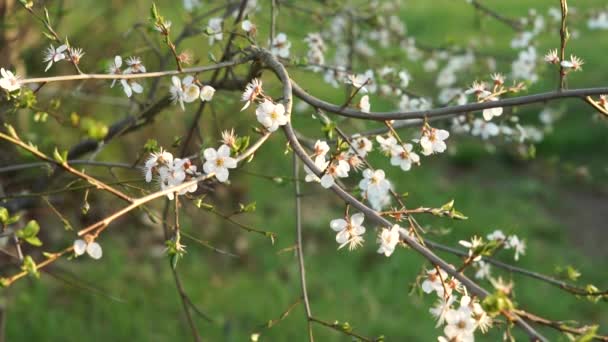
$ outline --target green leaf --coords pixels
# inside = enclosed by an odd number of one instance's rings
[[[151,15],[154,20],[158,20],[159,16],[157,8],[155,4],[156,3],[152,3],[151,11]]]
[[[588,342],[592,341],[596,337],[596,333],[599,327],[598,325],[594,325],[589,327],[588,328],[584,334],[578,337],[575,341],[578,342]]]
[[[145,144],[144,146],[144,150],[149,153],[155,152],[159,150],[159,148],[158,141],[154,139],[148,139]]]
[[[34,220],[30,220],[23,229],[20,230],[16,232],[17,237],[25,239],[37,236],[38,233],[40,229],[39,224]]]
[[[60,153],[56,147],[53,153],[53,156],[56,161],[61,164],[65,164],[67,161],[67,151]]]
[[[36,277],[34,278],[39,278],[40,274],[37,268],[37,266],[35,262],[32,257],[28,255],[29,256],[25,256],[21,269],[26,272],[30,275]]]
[[[242,213],[253,212],[256,210],[256,203],[255,201],[246,205],[239,203],[240,209],[239,211]]]
[[[31,245],[37,247],[42,246],[42,242],[38,237],[34,236],[34,237],[25,238],[25,241]]]
[[[2,225],[6,225],[9,219],[10,215],[7,209],[3,207],[0,207],[0,222]]]

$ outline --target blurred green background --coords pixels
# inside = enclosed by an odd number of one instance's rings
[[[370,160],[385,171],[400,193],[408,192],[408,206],[438,206],[454,198],[458,209],[470,218],[462,222],[420,216],[422,226],[450,230],[450,235],[432,237],[454,247],[458,240],[499,229],[526,238],[528,249],[517,265],[552,275],[558,266],[574,265],[582,274],[579,285],[592,283],[602,289],[608,286],[606,271],[608,144],[607,125],[582,101],[570,100],[549,104],[565,113],[545,140],[536,146],[536,159],[521,159],[518,146],[497,141],[492,144],[454,135],[448,140],[448,154],[423,159],[423,166],[404,173],[375,152]],[[278,318],[300,295],[297,261],[292,249],[295,239],[291,155],[284,155],[286,140],[279,132],[258,152],[254,161],[231,174],[231,187],[218,186],[208,197],[220,211],[230,213],[241,203],[256,202],[256,213],[238,215],[235,220],[278,235],[276,242],[242,230],[185,202],[181,218],[184,232],[238,255],[238,259],[220,255],[186,238],[187,254],[176,268],[193,303],[213,319],[212,323],[194,314],[196,324],[206,341],[247,341],[252,333],[261,332],[261,341],[306,341],[306,325],[303,304],[298,304],[287,317],[268,330],[262,327],[270,320]],[[140,212],[111,226],[100,240],[105,254],[99,262],[86,258],[63,260],[39,280],[26,278],[2,292],[6,341],[159,341],[191,339],[164,250],[161,227],[144,223]],[[409,295],[410,286],[426,265],[418,254],[401,248],[389,259],[378,254],[370,225],[364,247],[352,252],[338,250],[328,221],[343,214],[343,204],[335,196],[316,185],[303,183],[304,248],[313,316],[329,321],[349,322],[357,333],[371,337],[384,335],[387,341],[433,341],[441,333],[428,311],[435,296]],[[56,31],[87,52],[82,63],[84,71],[101,71],[114,55],[141,55],[148,70],[157,70],[158,60],[133,25],[146,22],[151,1],[45,1],[52,16],[62,17]],[[508,74],[517,52],[508,46],[514,31],[476,11],[464,1],[436,0],[432,1],[402,1],[399,14],[416,40],[430,46],[464,46],[473,36],[483,41],[476,51],[498,57],[497,70]],[[81,128],[69,126],[70,113],[109,125],[134,110],[117,86],[110,90],[108,81],[49,85],[39,95],[40,106],[61,98],[56,113],[68,122],[65,126],[50,117],[46,123],[35,122],[33,112],[24,111],[2,115],[45,151],[72,146],[87,135]],[[515,301],[525,309],[553,320],[576,320],[584,324],[603,323],[599,332],[607,333],[608,311],[605,302],[595,303],[573,297],[550,285],[493,268],[493,274],[515,281]],[[569,88],[606,86],[605,52],[608,48],[605,31],[588,31],[585,19],[593,10],[605,6],[605,0],[572,1],[577,10],[568,26],[581,34],[570,42],[567,49],[585,60],[584,71],[569,76]],[[142,130],[111,142],[95,158],[101,161],[135,162],[146,140],[152,137],[167,148],[187,130],[197,106],[189,105],[184,113],[172,105]],[[212,108],[204,111],[201,130],[205,146],[215,146],[221,130],[234,127],[240,135],[250,134],[255,119],[251,111],[239,112],[238,92],[217,92]],[[22,76],[33,77],[43,74],[42,51],[47,45],[37,22],[20,7],[4,17],[5,29],[24,28],[23,44],[13,44],[14,63]],[[304,34],[328,28],[320,2],[310,2],[318,17],[281,5],[277,31],[286,33],[293,44],[292,55],[305,55]],[[78,214],[84,191],[63,194],[56,206],[77,229],[102,217],[122,205],[104,194],[90,193],[91,212],[85,216]],[[423,94],[434,94],[434,76],[424,72],[420,62],[408,61],[398,48],[381,50],[373,65],[382,65],[384,58],[414,74],[409,90]],[[46,249],[55,250],[70,244],[74,236],[43,202],[29,213],[40,220]],[[489,0],[482,3],[508,17],[525,16],[531,7],[546,17],[548,7],[559,7],[559,1]],[[344,101],[344,90],[332,88],[321,81],[320,75],[290,67],[291,76],[317,96],[338,104]],[[202,65],[210,63],[209,54],[220,57],[224,42],[208,47],[206,35],[198,34],[182,43]],[[178,1],[156,1],[159,9],[178,33],[189,18]],[[313,137],[321,137],[320,126],[309,109],[292,115],[293,126]],[[46,171],[39,168],[12,174],[5,191],[13,195]],[[547,18],[547,30],[537,45],[539,55],[559,46],[558,24]],[[258,1],[260,9],[250,17],[259,27],[258,41],[265,43],[268,32],[269,1]],[[529,88],[530,93],[553,90],[558,81],[554,68],[540,67],[541,81]],[[143,178],[139,171],[86,169],[106,180]],[[318,341],[349,341],[348,337],[316,324],[313,330]],[[542,103],[516,109],[524,122],[537,123]],[[395,102],[372,97],[372,110],[395,109]],[[377,126],[339,120],[340,126],[351,132]],[[499,341],[502,329],[495,329],[488,335],[475,334],[479,341]],[[458,82],[464,86],[489,74],[481,68],[478,75],[470,74]],[[54,66],[48,75],[72,74],[68,63]],[[279,96],[273,77],[263,77],[270,93]],[[567,340],[550,329],[538,328],[552,340]],[[512,263],[512,253],[503,252],[496,257]],[[219,5],[204,1],[200,13]],[[358,71],[367,70],[366,60],[354,64]],[[160,95],[167,90],[169,79],[162,79]],[[415,129],[401,131],[404,137],[415,137]],[[145,33],[162,49],[156,34]],[[364,11],[366,4],[355,2],[354,8]],[[18,162],[34,160],[23,153]],[[150,207],[162,211],[162,200]],[[141,196],[138,187],[125,190]],[[439,253],[456,264],[459,259]],[[66,176],[55,187],[69,183]],[[357,176],[346,183],[355,187]],[[309,3],[288,1],[306,7]],[[17,271],[8,267],[6,275]],[[145,81],[146,92],[152,81]]]

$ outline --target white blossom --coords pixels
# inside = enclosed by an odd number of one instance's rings
[[[209,45],[213,45],[215,41],[221,41],[223,38],[222,25],[223,19],[218,17],[214,17],[209,20],[207,28],[207,32],[209,36]]]
[[[200,90],[200,99],[203,101],[211,101],[215,93],[215,88],[212,88],[214,87],[208,85],[204,85]]]
[[[181,80],[176,76],[172,76],[171,80],[173,85],[170,88],[170,94],[171,100],[175,103],[179,103],[183,111],[184,109],[184,102],[189,103],[194,101],[198,99],[200,95],[200,89],[194,82],[194,78],[190,75]]]
[[[430,127],[423,130],[423,135],[420,140],[420,144],[423,150],[422,153],[426,156],[436,153],[441,153],[445,151],[447,147],[444,141],[449,137],[449,132],[442,129],[438,129]]]
[[[474,342],[474,335],[473,335],[475,328],[474,322],[470,315],[470,311],[465,309],[461,309],[457,310],[452,309],[446,313],[445,318],[447,324],[444,329],[444,334],[450,339],[455,339],[462,342]]]
[[[398,151],[397,149],[398,143],[396,139],[392,135],[385,138],[380,135],[376,137],[376,141],[379,143],[380,147],[381,150],[385,153],[392,155]]]
[[[262,81],[256,78],[255,78],[250,82],[248,83],[241,97],[241,100],[246,102],[244,106],[241,109],[241,111],[249,107],[249,106],[258,96],[262,94],[263,90],[262,89]]]
[[[352,146],[350,149],[351,152],[356,154],[358,156],[364,158],[371,151],[373,147],[372,143],[368,138],[356,135],[354,135],[352,140],[351,142]]]
[[[88,242],[82,239],[78,239],[74,241],[73,246],[74,252],[76,256],[82,255],[86,252],[91,258],[96,259],[100,259],[103,253],[101,247],[98,243],[91,239],[87,239]]]
[[[506,249],[513,249],[515,253],[513,258],[517,261],[519,259],[519,255],[525,255],[526,245],[524,240],[520,240],[516,235],[511,235],[510,237],[509,235],[507,242],[505,246]]]
[[[205,149],[203,153],[205,160],[203,167],[204,172],[208,174],[214,173],[218,181],[223,183],[227,181],[229,176],[229,169],[236,168],[237,164],[236,159],[230,157],[230,147],[226,145],[221,145],[217,150],[210,148]]]
[[[363,178],[359,184],[360,189],[364,191],[368,197],[378,196],[383,194],[387,192],[390,188],[390,183],[385,179],[385,175],[384,171],[380,169],[376,170],[367,169],[363,171]]]
[[[434,306],[429,310],[432,315],[437,319],[436,327],[442,326],[445,322],[445,317],[447,313],[451,310],[451,307],[456,298],[455,296],[451,296],[447,298],[447,300],[443,298],[439,298]]]
[[[44,62],[48,62],[46,69],[45,67],[45,72],[49,70],[53,63],[59,62],[58,61],[66,59],[67,56],[65,52],[68,48],[67,45],[64,44],[60,46],[55,49],[52,44],[51,44],[49,48],[48,47],[43,61]]]
[[[357,107],[358,107],[359,110],[364,113],[369,113],[370,109],[369,95],[364,95],[360,100]]]
[[[571,55],[569,60],[565,60],[561,61],[560,65],[564,68],[571,69],[575,71],[577,71],[582,70],[582,66],[585,62],[583,60],[573,55]]]
[[[419,164],[420,158],[416,153],[412,151],[413,147],[411,144],[407,143],[402,146],[398,145],[393,148],[390,163],[394,166],[398,166],[404,171],[410,171],[412,164]]]
[[[291,42],[287,39],[287,35],[281,32],[275,36],[272,42],[272,46],[270,48],[271,53],[276,56],[283,58],[289,58],[290,52]]]
[[[256,110],[256,115],[257,119],[269,132],[273,132],[277,130],[279,126],[283,126],[288,122],[289,118],[285,112],[285,108],[282,103],[276,104],[266,98],[263,103],[258,106]]]
[[[500,131],[497,125],[491,122],[488,122],[478,118],[473,121],[473,125],[471,131],[471,135],[476,136],[480,136],[484,141],[491,137],[496,136],[500,133]]]
[[[122,65],[122,60],[121,56],[117,55],[114,59],[113,63],[108,66],[108,73],[111,74],[118,75],[122,74],[122,70],[120,69]],[[111,84],[111,88],[115,85],[116,79],[114,79]]]
[[[0,79],[0,88],[2,88],[9,92],[11,92],[20,89],[21,85],[19,81],[19,77],[15,76],[11,71],[3,68],[1,68],[0,71],[1,78]]]
[[[381,243],[377,253],[384,254],[387,258],[394,252],[395,248],[399,241],[399,232],[401,228],[399,225],[395,224],[392,228],[388,229],[384,227],[379,235],[378,242]]]
[[[330,227],[337,232],[336,238],[336,242],[340,244],[339,249],[348,244],[349,246],[349,250],[355,249],[363,243],[363,238],[360,236],[365,233],[365,229],[362,225],[364,218],[364,214],[360,213],[356,213],[347,220],[341,218],[332,220],[330,223]]]

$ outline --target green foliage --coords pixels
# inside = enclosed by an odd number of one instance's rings
[[[21,239],[34,246],[41,246],[42,244],[41,240],[37,236],[39,232],[40,228],[38,224],[35,220],[30,220],[23,229],[17,231],[16,236]]]

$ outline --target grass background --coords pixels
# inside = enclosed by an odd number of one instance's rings
[[[450,154],[424,159],[423,166],[404,173],[376,154],[371,160],[384,170],[400,192],[409,192],[409,206],[438,206],[454,197],[457,208],[470,218],[462,222],[422,217],[418,220],[425,226],[452,230],[449,236],[435,238],[447,244],[498,229],[526,238],[529,247],[519,265],[549,274],[559,265],[575,265],[582,273],[581,284],[591,283],[606,288],[606,178],[608,174],[606,122],[594,119],[591,109],[580,101],[568,100],[556,105],[566,112],[551,134],[537,148],[537,159],[525,162],[514,156],[513,147],[499,143],[493,154],[475,139],[450,137]],[[184,204],[183,230],[240,255],[236,260],[220,255],[187,240],[188,252],[177,268],[193,302],[215,320],[211,323],[195,316],[200,333],[209,341],[247,341],[251,332],[262,332],[262,341],[305,340],[305,319],[301,303],[279,324],[263,331],[259,327],[278,317],[301,295],[295,253],[282,251],[294,245],[294,204],[291,178],[291,156],[284,156],[285,138],[276,133],[257,155],[255,161],[232,175],[233,186],[217,188],[212,197],[217,206],[228,213],[240,203],[257,202],[257,212],[237,218],[258,228],[278,233],[275,245],[259,235],[249,234],[188,204]],[[101,240],[105,255],[98,263],[85,258],[60,262],[53,276],[43,275],[41,280],[27,279],[4,291],[7,311],[6,332],[7,341],[158,341],[191,339],[165,256],[159,227],[146,226],[134,216],[113,225]],[[408,295],[409,287],[425,264],[421,257],[409,250],[399,250],[389,259],[376,254],[373,234],[367,233],[367,244],[356,252],[338,251],[328,221],[341,215],[343,203],[316,185],[304,184],[304,241],[309,289],[313,314],[321,319],[347,321],[363,336],[385,336],[387,341],[431,341],[440,333],[427,310],[435,298]],[[66,13],[58,30],[87,51],[83,62],[87,70],[101,69],[113,54],[142,55],[150,71],[155,69],[154,57],[135,33],[127,33],[134,23],[147,20],[149,1],[110,1],[106,3],[87,1],[65,1]],[[464,45],[472,36],[487,39],[479,51],[512,59],[517,53],[508,46],[513,31],[490,19],[482,17],[463,1],[436,0],[432,1],[403,1],[399,14],[416,40],[436,46]],[[549,285],[493,269],[494,273],[515,281],[515,301],[529,311],[557,320],[575,319],[583,323],[608,323],[606,302],[594,304],[573,297]],[[582,34],[568,48],[586,61],[583,72],[569,76],[569,87],[605,86],[604,52],[608,46],[604,31],[587,31],[583,17],[605,2],[588,0],[571,4],[579,9],[569,26]],[[106,147],[97,160],[131,162],[147,138],[155,137],[166,147],[185,130],[195,112],[192,105],[184,114],[174,107],[163,112],[153,125]],[[208,111],[201,129],[207,145],[215,145],[219,129],[234,127],[243,135],[254,122],[249,112],[239,113],[232,93],[218,93],[215,100],[216,121]],[[31,138],[49,151],[55,144],[67,148],[83,137],[78,129],[66,129],[51,121],[42,125],[23,112],[8,119],[31,133]],[[67,116],[72,110],[108,124],[127,114],[123,107],[86,101],[70,93],[59,110]],[[301,40],[306,32],[318,30],[318,19],[282,8],[278,20],[279,30],[287,33],[294,45],[292,52],[305,51]],[[507,16],[523,16],[532,6],[545,15],[547,7],[559,5],[559,1],[484,1],[486,5]],[[434,76],[424,74],[420,65],[401,57],[399,49],[381,51],[414,74],[411,90],[432,95]],[[291,69],[294,78],[320,97],[337,103],[343,101],[344,92],[325,85],[314,75]],[[73,222],[86,222],[116,207],[105,195],[93,195],[97,207],[84,219],[71,209],[83,197],[80,191],[60,207]],[[44,207],[38,210],[47,237],[59,248],[73,239],[62,232],[60,222]],[[40,50],[45,44],[42,35],[20,54],[30,75],[41,75]],[[184,43],[206,64],[208,51],[219,57],[222,43],[208,49],[205,36],[198,36]],[[176,2],[158,1],[160,11],[173,22],[177,33],[186,17]],[[307,112],[295,112],[293,118],[294,127],[318,136],[318,125]],[[554,69],[541,69],[541,81],[530,88],[530,92],[553,90],[557,81]],[[558,46],[557,24],[547,22],[550,32],[543,34],[538,46],[539,53]],[[109,89],[105,83],[82,84],[81,92],[121,97],[121,89]],[[347,337],[318,325],[313,328],[318,341],[348,341]],[[260,29],[259,37],[266,37],[268,4],[260,0],[262,10],[253,16]],[[541,104],[519,109],[522,119],[536,122]],[[387,100],[372,98],[373,110],[394,108]],[[482,341],[496,341],[500,336],[495,329],[493,334],[475,336]],[[53,67],[51,74],[71,73],[68,65]],[[367,127],[353,122],[340,123],[350,131]],[[566,340],[551,330],[540,329],[553,340]],[[498,60],[498,71],[508,72],[511,64]],[[283,176],[283,184],[255,175]],[[118,175],[136,179],[140,173],[121,171]],[[481,73],[462,80],[462,85],[487,74]],[[368,63],[383,63],[382,59],[356,64],[363,71]],[[16,20],[34,21],[20,10]],[[24,179],[42,171],[35,170],[19,175]],[[511,261],[511,253],[503,253],[498,259]],[[110,175],[99,169],[96,173],[110,180]],[[56,95],[42,93],[41,102]],[[403,136],[414,136],[414,131],[404,131]],[[442,255],[456,264],[459,260]]]

